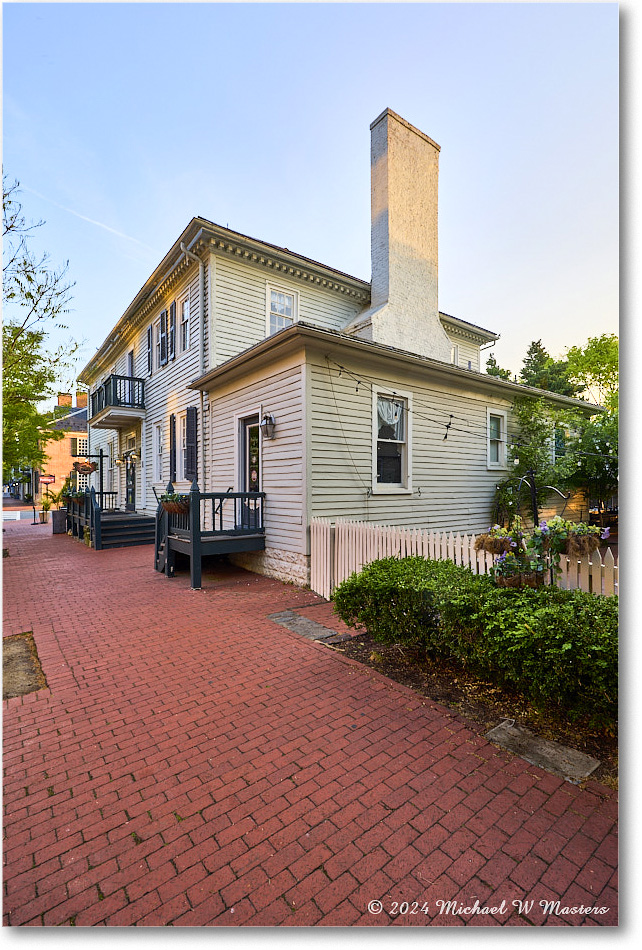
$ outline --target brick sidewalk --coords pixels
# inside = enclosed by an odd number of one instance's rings
[[[4,535],[5,636],[32,630],[49,688],[4,703],[5,831],[4,922],[13,925],[322,925],[326,926],[613,925],[617,922],[615,794],[593,781],[582,790],[492,746],[464,719],[357,664],[266,619],[272,612],[297,609],[321,623],[332,623],[329,608],[312,593],[233,569],[204,574],[204,590],[192,593],[186,574],[170,580],[152,570],[151,547],[94,552],[65,536],[52,536],[51,527],[7,522]],[[608,907],[607,913],[546,913],[538,902],[558,900],[561,908]],[[381,914],[367,911],[372,900],[383,902]],[[442,914],[438,901],[458,902]],[[475,905],[477,913],[454,912]]]

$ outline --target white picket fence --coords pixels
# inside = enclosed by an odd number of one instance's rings
[[[493,555],[483,551],[475,551],[475,535],[464,535],[429,530],[377,525],[364,522],[338,520],[335,524],[326,519],[313,518],[311,522],[311,589],[329,600],[334,588],[353,573],[361,570],[364,565],[384,557],[420,556],[429,559],[448,559],[457,564],[470,568],[477,574],[488,573],[493,563]],[[584,591],[609,596],[619,593],[618,564],[609,548],[603,560],[599,552],[578,559],[562,556],[556,583],[564,589],[580,589]]]

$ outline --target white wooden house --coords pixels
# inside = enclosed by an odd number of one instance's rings
[[[388,109],[371,125],[372,219],[372,280],[368,283],[294,253],[197,218],[191,221],[82,372],[79,380],[90,388],[90,450],[105,454],[104,488],[114,492],[118,506],[154,515],[158,497],[170,480],[178,492],[188,492],[194,478],[203,492],[265,492],[265,549],[235,555],[238,562],[264,573],[305,583],[309,576],[309,525],[312,517],[343,518],[471,532],[488,528],[496,483],[508,474],[506,452],[511,426],[510,410],[514,396],[535,390],[485,374],[483,350],[498,339],[497,334],[439,311],[437,297],[437,189],[439,145]],[[581,406],[581,401],[546,394],[556,405]]]

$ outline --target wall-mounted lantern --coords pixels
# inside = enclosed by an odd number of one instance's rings
[[[265,413],[260,423],[260,429],[264,438],[270,440],[274,439],[276,423],[273,414],[269,413]]]

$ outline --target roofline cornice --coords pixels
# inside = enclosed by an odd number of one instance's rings
[[[485,373],[460,368],[448,363],[414,354],[378,343],[342,334],[336,331],[322,329],[298,322],[258,343],[198,378],[188,385],[189,389],[206,391],[220,379],[241,369],[248,361],[268,357],[272,359],[275,348],[285,352],[296,347],[302,340],[345,347],[362,355],[370,354],[425,368],[445,377],[450,377],[474,386],[499,391],[507,397],[528,396],[535,398],[544,398],[558,405],[568,408],[576,408],[593,414],[603,411],[602,407],[577,399],[503,380]]]

